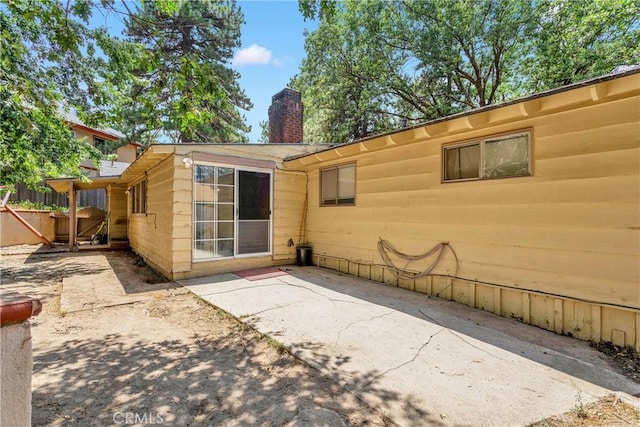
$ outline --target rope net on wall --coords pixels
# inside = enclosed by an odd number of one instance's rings
[[[379,237],[378,245],[378,250],[383,261],[386,266],[397,279],[414,279],[429,276],[436,267],[444,255],[445,249],[449,249],[453,255],[455,260],[455,271],[452,279],[457,278],[458,266],[458,258],[456,253],[452,246],[447,242],[441,242],[425,253],[417,255],[409,255],[401,252],[396,249],[387,241]],[[429,258],[435,256],[433,261],[424,271],[413,271],[408,269],[409,265],[414,262]],[[398,267],[391,258],[390,254],[402,260],[407,261],[403,268]]]

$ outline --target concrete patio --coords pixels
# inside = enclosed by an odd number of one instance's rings
[[[559,335],[456,303],[314,267],[287,267],[285,272],[275,273],[275,277],[258,276],[246,278],[230,273],[178,282],[197,295],[280,342],[302,360],[329,375],[400,425],[463,425],[512,426],[525,425],[588,403],[612,392],[640,394],[640,385],[614,371],[604,356],[589,347],[588,343]]]

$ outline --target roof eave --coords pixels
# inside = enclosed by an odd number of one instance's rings
[[[640,74],[640,67],[623,72],[611,74],[561,87],[499,104],[494,104],[460,113],[432,120],[419,124],[345,143],[327,145],[326,149],[313,153],[297,155],[284,160],[286,164],[293,167],[297,164],[305,166],[325,161],[337,159],[358,153],[406,143],[410,141],[470,130],[493,125],[487,116],[492,111],[511,107],[517,110],[512,120],[516,120],[546,112],[540,101],[544,98],[549,98],[563,93],[587,88],[591,89],[586,95],[585,101],[599,101],[611,95],[605,87],[609,82]],[[546,110],[562,108],[561,102]],[[637,91],[640,86],[636,84],[628,85]],[[461,122],[451,126],[456,121]],[[567,101],[567,105],[572,103]]]
[[[45,179],[46,184],[58,193],[68,193],[68,192],[72,183],[75,190],[84,190],[103,189],[107,187],[108,185],[117,183],[119,179],[119,176],[100,176],[96,177],[91,177],[89,182],[76,177],[58,178]]]

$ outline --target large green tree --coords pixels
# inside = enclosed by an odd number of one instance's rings
[[[185,2],[174,0],[134,3],[105,0],[6,0],[0,6],[0,183],[3,188],[20,182],[39,189],[43,178],[80,175],[80,163],[88,158],[99,159],[100,153],[89,145],[73,138],[65,120],[66,113],[71,107],[86,124],[96,127],[109,125],[122,128],[130,139],[152,142],[167,134],[181,141],[238,141],[244,138],[242,132],[248,130],[236,108],[248,108],[250,104],[237,85],[237,75],[225,65],[238,43],[241,15],[234,2]],[[97,26],[91,17],[115,14],[129,22],[130,34],[120,38],[114,37],[105,26]]]
[[[412,124],[495,103],[607,73],[620,64],[638,64],[640,60],[640,3],[635,0],[596,0],[590,3],[579,0],[348,0],[341,2],[326,0],[300,0],[300,9],[305,17],[320,19],[319,28],[307,35],[305,47],[307,56],[292,84],[303,93],[306,113],[305,134],[318,135],[323,142],[344,142],[387,130],[398,123]]]
[[[64,107],[70,103],[79,107],[80,112],[85,120],[93,122],[106,115],[101,103],[109,98],[110,88],[96,73],[103,61],[94,56],[97,36],[85,26],[90,16],[90,5],[86,0],[63,3],[53,0],[10,0],[0,7],[0,185],[11,186],[19,182],[25,183],[31,188],[38,188],[44,177],[78,175],[81,161],[91,157],[100,155],[87,144],[74,139],[64,121]]]
[[[535,18],[536,26],[533,32],[531,55],[527,56],[523,62],[524,72],[528,77],[526,86],[532,91],[539,91],[564,85],[611,72],[620,65],[640,65],[640,2],[636,0],[540,0],[536,2]]]
[[[386,5],[380,2],[346,1],[331,15],[321,21],[317,29],[306,36],[305,47],[307,54],[299,74],[292,79],[290,85],[303,94],[305,105],[305,139],[312,141],[346,141],[366,137],[373,133],[391,129],[399,125],[402,116],[394,106],[396,98],[381,81],[391,74],[387,72],[389,68],[401,68],[407,60],[402,54],[383,42],[385,32],[390,31],[391,22]]]
[[[163,7],[163,2],[142,0],[139,7],[127,6],[126,31],[127,41],[146,47],[138,56],[127,60],[131,65],[125,78],[120,82],[128,96],[122,110],[125,121],[134,136],[143,139],[145,134],[158,132],[176,142],[246,142],[246,133],[250,130],[238,109],[249,109],[252,105],[238,84],[239,74],[228,66],[234,49],[240,46],[240,26],[244,18],[234,0],[218,1],[195,1],[179,2],[172,8]]]
[[[532,28],[532,6],[529,0],[477,0],[471,1],[430,0],[426,1],[407,1],[402,3],[406,9],[406,18],[409,23],[409,32],[404,35],[412,54],[417,60],[416,69],[418,81],[423,89],[419,93],[437,116],[446,115],[467,109],[485,106],[500,100],[514,88],[518,61],[525,55],[526,40]]]

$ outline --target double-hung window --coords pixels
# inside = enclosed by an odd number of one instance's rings
[[[445,146],[443,146],[443,182],[525,176],[531,175],[531,145],[529,132],[520,132],[512,134],[490,137],[479,140]]]
[[[355,163],[322,169],[320,172],[321,177],[320,202],[320,206],[351,205],[355,205]]]

